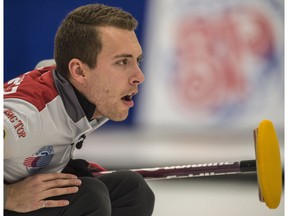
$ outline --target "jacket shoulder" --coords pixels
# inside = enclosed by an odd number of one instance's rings
[[[32,104],[40,111],[45,108],[46,104],[53,100],[58,94],[54,81],[52,72],[54,69],[53,65],[52,67],[45,67],[37,69],[31,71],[21,75],[5,83],[4,84],[4,99],[14,98],[15,99],[19,99],[23,100]]]

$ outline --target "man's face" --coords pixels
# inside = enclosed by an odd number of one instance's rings
[[[83,93],[89,101],[96,105],[96,109],[93,117],[96,118],[103,115],[112,120],[119,121],[126,119],[128,115],[129,108],[133,107],[134,103],[131,97],[138,92],[138,85],[144,81],[144,76],[139,66],[139,62],[142,57],[142,50],[134,31],[130,31],[112,27],[101,27],[100,29],[102,41],[102,49],[97,58],[97,66],[91,70],[87,65],[85,74],[87,77]]]

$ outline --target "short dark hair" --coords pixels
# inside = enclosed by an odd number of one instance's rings
[[[77,8],[68,14],[59,27],[56,34],[54,44],[54,58],[56,62],[57,71],[65,77],[69,77],[69,71],[68,66],[70,59],[77,58],[86,64],[91,68],[95,67],[97,62],[96,61],[97,57],[100,52],[102,47],[101,36],[96,27],[111,26],[123,29],[126,29],[131,31],[136,29],[138,24],[137,20],[129,13],[119,8],[100,4],[90,4]]]

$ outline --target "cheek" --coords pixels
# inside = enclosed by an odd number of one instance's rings
[[[92,83],[87,83],[86,87],[85,85],[86,91],[86,95],[88,99],[89,100],[93,103],[95,103],[98,99],[102,93],[101,92],[101,87]]]
[[[88,82],[86,87],[90,100],[94,102],[103,104],[108,102],[109,103],[110,103],[116,98],[119,93],[117,89],[118,89],[119,82],[114,82],[114,80],[112,79],[107,79],[107,77],[106,76],[104,80],[103,77],[97,76],[99,77],[90,77],[89,82]]]
[[[90,96],[93,101],[99,104],[99,103],[104,104],[106,103],[113,98],[113,94],[111,90],[106,87],[108,86],[95,86],[91,88],[90,89]]]

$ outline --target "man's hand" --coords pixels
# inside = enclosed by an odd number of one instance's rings
[[[59,173],[52,173],[50,174],[39,174],[28,177],[21,181],[9,185],[5,185],[6,188],[5,193],[6,198],[5,209],[22,213],[37,210],[43,208],[63,207],[69,205],[69,200],[50,200],[49,198],[62,195],[72,194],[77,192],[78,188],[81,184],[81,180],[77,179],[77,176],[69,174]]]

